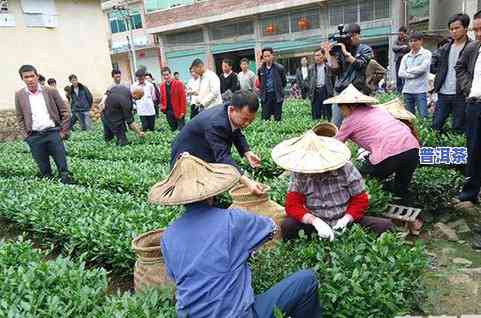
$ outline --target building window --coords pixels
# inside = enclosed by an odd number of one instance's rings
[[[203,30],[196,30],[192,31],[182,32],[171,34],[166,35],[166,43],[170,45],[186,45],[194,43],[200,43],[204,42],[203,34]]]
[[[371,21],[378,19],[390,18],[391,14],[391,0],[351,0],[344,3],[339,3],[329,7],[329,21],[330,25],[348,24],[353,23]]]
[[[127,31],[128,29],[125,19],[125,17],[120,13],[115,12],[111,12],[109,15],[110,24],[111,28],[111,33],[118,33]],[[142,18],[139,10],[132,10],[131,13],[132,24],[131,27],[134,31],[136,29],[140,29],[143,27],[142,22]]]
[[[264,36],[269,36],[289,33],[289,16],[286,12],[286,14],[281,14],[264,18],[261,20],[261,24],[262,32]]]
[[[254,26],[252,21],[244,21],[240,22],[225,24],[214,25],[210,27],[210,32],[212,40],[217,40],[237,37],[238,36],[250,35],[254,34]]]
[[[290,14],[291,32],[300,32],[312,29],[320,29],[320,8],[311,8],[302,11],[296,12]]]
[[[196,3],[207,1],[208,0],[144,0],[144,5],[146,12],[151,12],[155,11],[162,10],[188,5],[192,5]]]

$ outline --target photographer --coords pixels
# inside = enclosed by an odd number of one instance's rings
[[[336,78],[334,90],[336,95],[352,84],[365,94],[369,94],[370,92],[366,84],[366,68],[370,61],[374,56],[373,51],[368,45],[360,43],[360,37],[361,29],[358,24],[350,24],[345,31],[343,26],[339,26],[339,35],[334,37],[336,43],[325,42],[323,45],[328,61],[328,65],[332,72]],[[333,105],[332,113],[333,117],[333,123],[339,127],[342,122],[342,117],[338,105]]]

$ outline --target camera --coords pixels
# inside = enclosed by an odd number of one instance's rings
[[[329,53],[334,56],[338,57],[342,54],[342,50],[339,44],[342,43],[348,48],[349,48],[351,41],[351,36],[352,36],[350,32],[345,32],[344,30],[344,26],[345,25],[341,24],[337,26],[338,32],[338,33],[330,35],[328,39],[330,41],[334,43],[334,44],[332,48]]]

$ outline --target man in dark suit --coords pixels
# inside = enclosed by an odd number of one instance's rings
[[[17,122],[26,142],[31,149],[32,155],[38,166],[42,177],[52,177],[52,172],[49,157],[53,158],[58,169],[62,183],[71,183],[71,179],[69,175],[67,164],[65,148],[63,142],[69,136],[69,111],[58,91],[39,84],[39,78],[37,70],[31,65],[23,65],[18,72],[21,78],[27,86],[17,91],[15,95],[15,99]]]
[[[231,156],[231,148],[233,144],[241,156],[247,160],[252,168],[256,168],[260,166],[261,159],[251,151],[246,139],[241,130],[249,126],[255,118],[258,107],[258,101],[256,95],[251,92],[242,90],[233,94],[231,103],[212,107],[200,113],[193,119],[185,125],[176,138],[172,146],[171,159],[171,166],[173,166],[180,154],[187,152],[201,159],[210,163],[219,163],[228,164],[234,166],[243,174],[243,172]],[[258,183],[242,175],[240,182],[249,188],[254,194],[262,194],[264,191]]]

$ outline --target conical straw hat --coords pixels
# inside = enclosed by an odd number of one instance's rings
[[[331,98],[325,100],[323,104],[374,104],[378,103],[377,99],[373,97],[369,96],[363,94],[351,84],[347,88],[343,90],[340,94]]]
[[[236,184],[240,180],[240,175],[236,168],[230,165],[224,164],[211,164],[187,153],[183,153],[176,162],[168,178],[154,185],[149,194],[149,202],[165,205],[181,205],[201,201],[222,193],[228,190]]]
[[[343,166],[349,161],[351,154],[347,146],[343,143],[333,138],[317,136],[311,129],[302,136],[283,141],[272,149],[272,158],[278,165],[287,170],[300,173],[321,173],[337,169]]]
[[[390,101],[383,104],[375,105],[372,106],[383,108],[393,115],[396,118],[402,120],[406,120],[411,121],[417,118],[416,117],[413,113],[412,113],[406,109],[402,102],[399,98]]]

